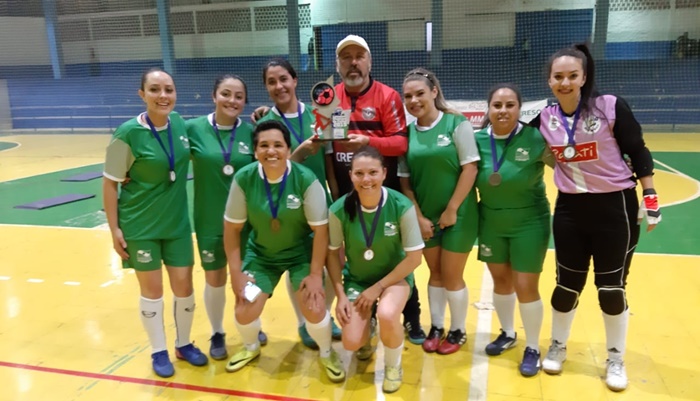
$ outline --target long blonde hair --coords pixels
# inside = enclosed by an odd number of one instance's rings
[[[410,81],[421,81],[425,83],[431,91],[435,88],[437,88],[437,95],[435,99],[435,104],[436,108],[444,113],[448,113],[461,115],[461,113],[449,107],[448,103],[446,101],[439,81],[433,72],[421,67],[419,67],[408,72],[405,76],[403,84]]]

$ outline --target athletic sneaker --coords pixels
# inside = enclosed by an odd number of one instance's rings
[[[164,350],[152,354],[152,366],[154,371],[157,375],[161,377],[166,378],[170,377],[174,375],[174,367],[172,363],[169,358],[168,351]]]
[[[210,339],[210,349],[209,353],[212,359],[217,360],[221,360],[225,359],[228,355],[226,347],[225,338],[225,334],[217,332]]]
[[[330,356],[325,358],[321,356],[320,361],[325,369],[325,373],[332,382],[336,383],[344,381],[346,376],[342,362],[339,357],[335,350],[331,349]]]
[[[429,353],[436,352],[440,344],[443,340],[444,336],[444,328],[437,328],[436,326],[432,326],[427,337],[423,343],[422,347],[424,351]]]
[[[441,342],[437,350],[437,354],[446,355],[451,354],[456,352],[460,349],[462,345],[466,343],[467,338],[466,333],[458,329],[457,330],[449,331],[444,341]]]
[[[517,339],[517,332],[514,337],[509,337],[505,331],[502,328],[498,337],[492,342],[487,345],[485,349],[486,354],[493,356],[497,356],[502,354],[506,350],[514,347]]]
[[[525,377],[530,377],[534,376],[538,374],[541,368],[540,356],[540,352],[529,347],[526,347],[523,358],[519,368],[520,373]]]
[[[318,350],[319,348],[315,341],[313,339],[309,334],[308,332],[305,324],[304,324],[298,328],[298,333],[300,337],[303,344],[304,345],[309,348],[314,350]]]
[[[408,340],[413,344],[420,345],[425,341],[426,335],[421,326],[419,321],[412,322],[410,321],[404,321],[404,327],[406,332],[408,336]]]
[[[386,366],[385,371],[383,383],[383,392],[388,393],[392,393],[397,391],[400,387],[402,383],[402,368],[399,366]]]
[[[234,372],[239,370],[245,366],[250,362],[260,356],[260,347],[252,351],[248,350],[245,346],[235,354],[233,356],[228,362],[225,369],[229,372]]]
[[[542,363],[542,368],[546,373],[551,374],[560,374],[562,371],[562,363],[566,360],[567,352],[566,346],[556,340],[552,340],[552,344],[550,346],[546,356]]]
[[[335,319],[331,317],[332,337],[332,339],[338,341],[342,340],[342,331],[340,327],[338,327],[334,320]]]
[[[261,329],[258,334],[258,340],[261,346],[263,346],[267,345],[268,341],[268,338],[266,334]]]
[[[178,359],[185,360],[194,366],[205,366],[208,362],[208,358],[196,347],[191,343],[190,344],[177,348],[175,354]]]
[[[366,344],[357,350],[355,354],[357,359],[362,361],[369,360],[372,356],[374,353],[374,348],[371,343],[371,337]]]
[[[628,385],[628,380],[623,360],[611,359],[606,360],[606,384],[609,389],[613,391],[622,391],[626,389]]]

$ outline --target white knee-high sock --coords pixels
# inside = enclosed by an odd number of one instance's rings
[[[295,295],[295,291],[292,284],[289,272],[285,274],[286,279],[285,281],[288,294],[295,314],[298,322],[298,328],[305,324],[305,319],[301,311],[300,305],[298,303]]]
[[[235,319],[235,323],[241,337],[242,341],[244,345],[249,351],[253,351],[259,348],[260,344],[258,340],[258,334],[261,329],[261,322],[259,318],[248,324],[241,324]]]
[[[400,366],[401,364],[402,353],[404,348],[404,343],[403,340],[398,347],[394,348],[384,347],[384,358],[385,366],[389,366],[394,367]]]
[[[153,299],[149,299],[141,296],[139,301],[140,307],[140,317],[145,330],[146,330],[152,349],[152,354],[167,349],[166,339],[164,325],[164,318],[163,314],[164,306],[163,298]]]
[[[554,309],[552,309],[552,340],[556,341],[561,344],[565,345],[569,338],[572,324],[576,311],[576,309],[566,313],[557,311]]]
[[[176,328],[177,337],[176,342],[176,347],[181,347],[190,344],[190,336],[193,320],[195,307],[194,294],[189,295],[191,296],[180,298],[182,297],[173,297],[174,305],[174,317]]]
[[[628,328],[629,310],[625,310],[623,313],[616,315],[610,315],[603,313],[604,322],[606,333],[608,356],[609,354],[609,359],[617,359],[621,360],[624,356],[626,348],[626,337]]]
[[[428,292],[429,306],[431,317],[431,325],[439,329],[444,328],[445,312],[447,304],[447,299],[445,287],[437,287],[428,285]]]
[[[516,299],[516,295],[515,292],[505,295],[493,293],[493,304],[500,322],[502,331],[505,331],[507,336],[511,338],[515,338],[514,319],[514,314]]]
[[[451,319],[450,332],[458,329],[465,333],[466,333],[466,318],[468,306],[468,290],[466,286],[465,288],[455,291],[451,291],[445,290],[447,301],[450,309]]]
[[[543,304],[541,300],[525,303],[520,303],[519,308],[524,328],[526,339],[526,346],[539,352],[539,341],[541,328],[543,320]]]
[[[330,315],[327,310],[324,318],[318,323],[306,322],[306,327],[311,338],[318,344],[321,358],[330,356],[332,339],[332,334],[330,320]]]
[[[206,283],[204,290],[204,299],[205,307],[212,329],[212,334],[219,333],[224,333],[223,322],[226,300],[226,286],[214,287]]]

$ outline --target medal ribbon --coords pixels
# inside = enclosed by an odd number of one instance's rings
[[[149,127],[152,134],[158,142],[161,147],[168,158],[169,167],[170,171],[175,171],[175,154],[174,150],[172,137],[170,120],[168,119],[167,129],[167,133],[169,145],[170,152],[169,154],[163,143],[163,142],[149,117],[145,113],[145,119]]]
[[[269,202],[271,212],[273,219],[276,219],[278,214],[279,208],[279,203],[286,185],[288,174],[288,170],[286,167],[279,189],[277,202],[273,201],[271,186],[263,168],[263,175],[267,198]]]
[[[383,188],[381,192],[379,203],[376,210],[372,223],[371,230],[368,234],[363,214],[362,207],[358,198],[358,211],[359,219],[366,245],[367,250],[371,248],[371,247],[376,230],[378,224],[381,211],[383,206],[384,194]]]
[[[215,114],[213,114],[212,119],[212,126],[216,134],[217,139],[221,149],[224,160],[226,165],[230,164],[231,156],[237,128],[238,118],[234,123],[231,135],[229,139],[228,149],[224,147],[224,146],[215,118]]]
[[[574,116],[572,127],[570,128],[568,124],[568,121],[560,105],[559,104],[558,110],[559,108],[559,113],[562,119],[562,124],[564,127],[567,134],[568,140],[568,146],[575,146],[575,141],[574,137],[576,128],[580,115],[580,100],[575,111]]]
[[[289,129],[300,145],[304,141],[303,134],[303,126],[304,128],[303,122],[301,106],[301,102],[298,102],[298,109],[297,113],[299,121],[300,129],[299,135],[297,133],[292,125],[286,117],[284,113],[277,109],[281,117],[285,124]]]
[[[506,153],[507,148],[517,131],[519,127],[519,123],[518,122],[507,138],[504,145],[503,152],[500,158],[497,157],[497,149],[494,134],[492,128],[490,131],[490,144],[492,153],[493,169],[494,173],[498,172],[504,161]]]

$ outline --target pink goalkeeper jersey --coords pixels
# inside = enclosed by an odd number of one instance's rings
[[[623,159],[619,146],[613,134],[613,129],[616,119],[615,109],[617,98],[611,95],[602,95],[595,98],[591,112],[586,115],[581,115],[574,132],[574,137],[576,144],[576,156],[570,160],[564,159],[563,152],[568,143],[568,136],[564,124],[572,125],[574,117],[567,117],[563,122],[558,105],[548,106],[542,110],[540,117],[540,130],[553,153],[557,161],[554,173],[555,184],[560,191],[566,193],[609,193],[635,187],[635,183],[631,178],[633,174],[631,170]]]

